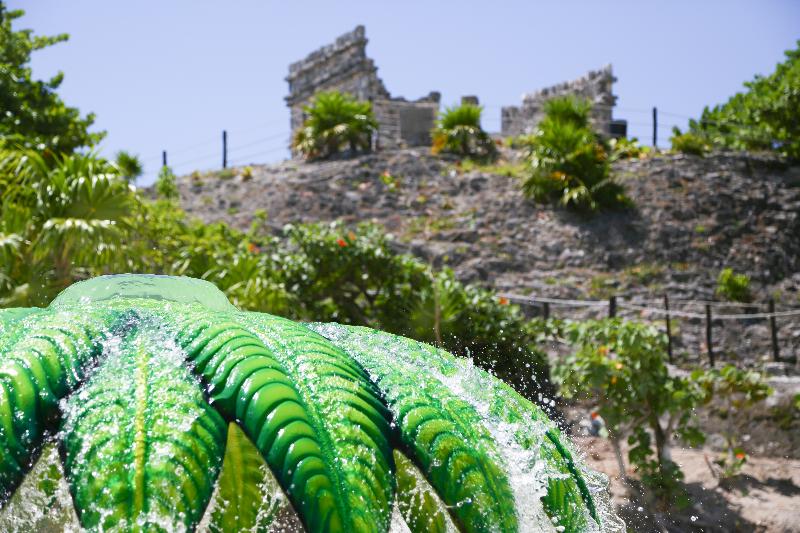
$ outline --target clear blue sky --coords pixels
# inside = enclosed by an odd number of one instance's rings
[[[273,161],[287,156],[289,114],[285,102],[287,65],[359,24],[366,25],[369,52],[391,94],[415,99],[435,89],[442,92],[444,104],[454,103],[464,94],[477,94],[485,105],[484,125],[491,131],[499,130],[500,105],[518,104],[523,93],[578,76],[611,62],[619,80],[614,89],[619,98],[616,117],[629,119],[629,132],[649,142],[651,136],[650,109],[656,105],[662,113],[661,140],[668,138],[670,124],[685,125],[685,116],[697,116],[704,105],[722,102],[756,73],[768,74],[800,37],[800,0],[590,1],[415,1],[266,1],[142,0],[134,2],[99,0],[9,0],[8,6],[27,10],[17,27],[33,28],[38,34],[70,33],[70,41],[34,54],[34,75],[48,77],[60,69],[67,75],[60,91],[67,103],[97,114],[97,128],[109,131],[100,151],[108,155],[125,148],[143,157],[149,182],[159,166],[161,149],[168,149],[170,164],[180,174],[220,166],[221,129],[228,129],[233,164]]]

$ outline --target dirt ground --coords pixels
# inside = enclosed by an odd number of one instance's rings
[[[620,480],[616,461],[609,441],[602,437],[574,437],[575,442],[584,452],[590,466],[609,475],[613,500],[630,530],[638,532],[662,531],[677,532],[800,532],[800,460],[777,457],[751,457],[736,480],[724,486],[712,474],[708,464],[716,458],[716,452],[708,449],[673,449],[673,458],[681,467],[685,474],[685,482],[692,504],[680,512],[654,516],[647,511],[639,498],[630,496],[637,493],[636,488],[629,490]]]

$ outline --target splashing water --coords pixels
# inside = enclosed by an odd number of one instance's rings
[[[369,329],[331,324],[301,324],[269,315],[237,311],[212,284],[184,278],[127,275],[101,277],[71,286],[46,309],[0,310],[0,495],[6,501],[0,514],[0,531],[77,531],[81,530],[252,531],[625,531],[609,502],[607,477],[588,470],[581,457],[543,412],[497,379],[470,363],[429,345]]]

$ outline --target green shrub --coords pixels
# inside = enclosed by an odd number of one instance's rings
[[[543,353],[535,347],[537,329],[526,321],[517,307],[504,298],[499,298],[492,292],[473,285],[466,285],[457,280],[449,268],[436,273],[431,273],[429,279],[418,287],[415,306],[410,314],[412,327],[403,333],[417,339],[439,345],[454,353],[472,357],[477,365],[490,370],[529,398],[535,398],[539,395],[552,398],[554,391],[550,385],[549,370]]]
[[[671,446],[676,435],[691,445],[702,443],[704,437],[694,417],[694,408],[709,400],[709,395],[699,382],[670,374],[666,364],[666,338],[653,325],[618,319],[606,319],[564,323],[556,334],[567,338],[576,351],[559,362],[554,373],[563,395],[592,402],[604,420],[617,457],[621,477],[626,477],[620,442],[626,437],[630,445],[629,460],[636,468],[642,480],[659,498],[664,505],[683,504],[686,500],[680,481],[684,475],[671,459]]]
[[[324,159],[345,151],[355,154],[359,152],[366,152],[371,149],[372,137],[378,126],[372,111],[372,103],[357,101],[349,95],[334,91],[317,94],[310,106],[304,107],[304,111],[308,117],[301,128],[294,133],[292,147],[307,159]]]
[[[735,94],[726,103],[710,109],[705,107],[700,119],[690,121],[689,131],[711,145],[740,150],[769,150],[794,159],[800,159],[800,121],[797,116],[800,105],[800,40],[796,48],[785,52],[786,60],[778,64],[774,72],[767,76],[757,76],[750,82],[745,83],[746,91]]]
[[[462,157],[469,157],[481,160],[493,160],[497,154],[497,148],[491,137],[482,128],[480,122],[482,111],[482,107],[470,104],[461,105],[447,108],[442,112],[432,133],[432,153],[437,154],[443,152],[456,154]]]
[[[171,168],[167,166],[163,166],[159,172],[155,185],[155,190],[160,198],[166,200],[173,200],[179,198],[179,191],[176,182],[176,178]]]
[[[742,420],[747,420],[747,412],[755,405],[769,397],[773,391],[766,383],[760,373],[746,370],[741,370],[732,365],[727,365],[720,370],[712,369],[706,372],[696,371],[692,377],[703,385],[709,395],[718,400],[718,406],[726,423],[723,433],[726,448],[723,454],[714,462],[719,468],[719,477],[728,478],[738,475],[747,460],[747,455],[740,437],[746,431]]]
[[[589,126],[589,108],[588,102],[572,97],[550,99],[545,105],[545,117],[539,125],[539,131],[527,138],[530,169],[522,184],[524,194],[538,202],[558,201],[563,206],[587,212],[595,211],[601,208],[615,208],[627,206],[631,203],[625,195],[623,187],[610,177],[609,157],[606,147]]]
[[[681,133],[678,128],[674,128],[671,140],[672,150],[678,152],[692,155],[703,156],[711,149],[702,137],[690,132],[685,133]]]
[[[225,168],[216,173],[218,179],[225,181],[233,179],[236,175],[236,171],[231,168]]]
[[[622,138],[613,138],[608,141],[608,145],[610,153],[610,161],[614,161],[628,159],[641,159],[647,157],[652,151],[651,147],[641,145],[636,137],[629,139],[624,137]]]
[[[716,294],[719,296],[731,301],[747,303],[752,301],[752,296],[750,288],[750,279],[748,275],[735,273],[732,268],[724,268],[720,273],[717,279],[717,283]]]

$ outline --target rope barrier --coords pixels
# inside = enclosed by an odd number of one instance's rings
[[[567,307],[605,307],[609,305],[609,301],[599,300],[583,300],[535,297],[503,293],[498,296],[519,303],[526,303],[530,304],[545,303]],[[617,302],[619,308],[668,316],[695,319],[706,319],[706,314],[676,310],[650,307],[623,302]],[[782,311],[752,313],[718,314],[713,316],[713,320],[730,320],[765,319],[783,317],[800,316],[800,309]],[[712,302],[701,300],[685,300],[681,302],[717,304],[719,306],[729,305],[723,302]],[[749,304],[731,303],[740,306],[744,306]]]
[[[703,300],[686,300],[676,299],[674,300],[670,299],[670,303],[674,302],[679,304],[688,305],[698,304],[699,305],[710,305],[713,307],[741,307],[745,308],[750,307],[756,307],[764,304],[754,303],[726,302]]]
[[[498,296],[513,300],[529,303],[546,303],[564,306],[575,307],[600,307],[607,306],[609,302],[602,300],[574,300],[539,297],[529,297],[511,294],[501,294]]]

